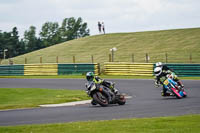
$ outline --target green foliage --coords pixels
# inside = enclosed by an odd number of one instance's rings
[[[24,34],[24,38],[20,40],[18,34],[17,28],[15,26],[12,31],[13,32],[4,32],[2,33],[0,29],[0,59],[3,58],[3,51],[4,49],[8,49],[8,51],[6,55],[7,58],[9,58],[36,50],[46,47],[50,46],[66,41],[82,37],[89,36],[89,30],[87,27],[87,23],[83,23],[82,18],[79,17],[77,20],[73,17],[69,18],[64,19],[61,27],[60,28],[58,22],[48,22],[44,23],[40,32],[39,37],[36,36],[36,27],[32,26],[30,26],[28,30],[26,30]]]
[[[52,46],[50,45],[56,44],[61,42],[61,37],[59,31],[59,25],[56,21],[55,23],[50,22],[46,22],[42,27],[42,29],[40,33],[41,40],[42,40],[45,47]]]
[[[46,22],[42,27],[42,31],[41,29],[40,36],[42,41],[45,47],[46,47],[57,44],[63,42],[75,39],[82,37],[89,36],[89,29],[87,29],[87,23],[83,23],[82,20],[83,19],[79,17],[77,20],[73,17],[69,18],[65,18],[62,23],[61,27],[58,26],[60,25],[56,22]]]
[[[14,27],[11,32],[0,32],[0,58],[4,58],[3,56],[3,52],[6,48],[8,50],[5,55],[7,55],[4,57],[8,58],[16,56],[20,54],[23,54],[24,52],[24,43],[21,41],[19,41],[19,37],[17,27]]]
[[[87,29],[87,23],[83,23],[82,20],[83,19],[79,17],[77,20],[73,17],[69,18],[65,18],[62,23],[61,27],[58,26],[60,25],[56,22],[46,22],[42,27],[42,31],[41,29],[40,35],[41,39],[45,46],[46,47],[59,43],[75,39],[82,37],[89,36],[89,29]]]
[[[82,20],[83,19],[79,17],[77,20],[73,17],[69,18],[66,18],[63,20],[61,28],[60,27],[60,32],[62,36],[62,40],[65,41],[66,41],[79,38],[82,37],[89,36],[89,29],[87,29],[87,23],[83,23]]]
[[[36,27],[32,26],[31,25],[28,31],[26,30],[24,34],[24,39],[25,47],[27,52],[30,52],[36,49],[37,38],[36,35]]]

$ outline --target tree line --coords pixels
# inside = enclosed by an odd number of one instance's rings
[[[57,22],[47,22],[43,24],[40,32],[38,38],[36,32],[36,27],[34,26],[30,26],[29,29],[24,32],[24,36],[20,39],[18,32],[17,27],[14,27],[11,32],[2,32],[0,29],[0,58],[4,58],[4,52],[7,48],[6,54],[6,58],[10,58],[36,50],[54,45],[60,43],[82,37],[88,36],[90,35],[88,27],[86,22],[83,22],[82,18],[80,16],[77,20],[73,17],[69,17],[71,18],[64,18],[60,26]]]

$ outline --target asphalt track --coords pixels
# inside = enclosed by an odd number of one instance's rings
[[[122,92],[127,94],[133,98],[127,100],[127,102],[124,106],[114,105],[107,107],[93,106],[89,104],[79,105],[75,106],[59,107],[55,107],[43,108],[45,107],[30,109],[24,109],[14,110],[0,111],[0,126],[17,125],[31,124],[52,123],[58,123],[79,121],[98,120],[107,120],[127,118],[144,117],[170,116],[190,114],[200,114],[200,80],[184,80],[183,82],[188,93],[188,97],[183,99],[177,99],[173,97],[162,97],[160,94],[160,88],[155,88],[153,84],[153,80],[125,79],[110,79],[110,81],[116,82],[116,87]],[[0,79],[0,88],[41,88],[64,89],[76,89],[85,90],[84,86],[85,80],[83,79]]]

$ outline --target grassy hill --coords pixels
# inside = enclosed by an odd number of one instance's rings
[[[180,62],[189,63],[191,58],[193,63],[200,63],[200,28],[193,28],[189,29],[178,29],[174,30],[152,31],[143,32],[123,33],[118,33],[92,36],[78,39],[59,44],[46,48],[23,55],[13,58],[14,64],[25,64],[25,58],[27,58],[27,63],[40,63],[40,57],[42,57],[42,63],[56,63],[56,59],[58,55],[59,63],[73,63],[73,56],[75,56],[76,63],[91,63],[91,56],[92,54],[95,62],[101,63],[109,61],[110,48],[116,47],[118,49],[115,53],[114,60],[122,62],[128,62],[132,61],[132,54],[134,54],[134,62],[145,62],[145,56],[147,52],[150,58],[149,62],[155,62],[159,61],[166,62],[166,52],[167,54],[168,62]],[[2,62],[3,64],[7,64],[8,62],[7,60]]]

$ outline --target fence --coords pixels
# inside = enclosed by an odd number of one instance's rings
[[[86,63],[84,64],[33,64],[15,65],[0,65],[0,74],[1,76],[22,75],[67,75],[71,74],[78,75],[82,75],[89,71],[91,71],[98,75],[100,71],[99,64],[95,63],[91,64]]]
[[[139,63],[137,62],[144,63],[153,63],[157,62],[174,63],[200,63],[200,53],[169,53],[171,52],[167,53],[168,52],[164,53],[129,53],[119,54],[115,54],[114,60],[117,62],[134,62]],[[109,61],[111,62],[112,60],[110,59]],[[111,58],[110,56],[109,58]]]
[[[196,53],[182,52],[174,53],[170,52],[158,53],[142,53],[138,52],[132,53],[129,51],[128,52],[120,53],[116,52],[113,54],[106,53],[101,55],[102,56],[96,55],[86,55],[82,56],[78,55],[74,56],[70,55],[71,56],[41,56],[39,55],[33,58],[34,57],[29,57],[21,56],[17,58],[13,58],[5,60],[0,61],[0,64],[5,64],[3,65],[10,64],[23,64],[50,63],[86,63],[84,62],[92,63],[97,62],[102,64],[105,62],[114,62],[112,61],[119,62],[126,62],[153,63],[157,62],[174,63],[200,63],[200,52]]]

